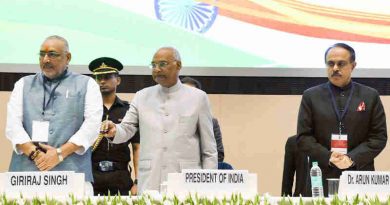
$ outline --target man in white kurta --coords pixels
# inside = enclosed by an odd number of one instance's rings
[[[139,178],[138,180],[139,194],[146,190],[159,190],[161,182],[166,181],[168,173],[180,172],[183,169],[217,169],[217,152],[215,139],[213,135],[212,116],[208,98],[205,92],[192,87],[183,85],[178,78],[179,72],[181,68],[181,63],[179,54],[176,49],[169,47],[165,47],[159,49],[154,56],[151,65],[153,69],[152,75],[154,80],[159,84],[146,88],[136,93],[128,111],[121,124],[115,125],[109,121],[109,132],[108,136],[115,136],[113,143],[120,143],[126,141],[139,129],[140,133],[140,139]]]

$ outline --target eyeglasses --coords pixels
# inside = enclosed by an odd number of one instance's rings
[[[332,61],[328,61],[327,63],[326,61],[326,66],[329,67],[334,67],[336,64],[338,68],[342,68],[349,64],[349,62],[345,61],[338,61],[336,62]]]
[[[150,69],[154,69],[158,67],[162,69],[163,69],[169,65],[169,63],[175,62],[175,60],[170,62],[166,61],[152,62],[149,66]]]
[[[48,58],[53,59],[58,57],[62,55],[61,54],[53,51],[47,52],[40,51],[38,55],[42,58],[44,58],[47,54]]]

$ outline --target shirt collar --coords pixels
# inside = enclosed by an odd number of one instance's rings
[[[347,85],[343,87],[339,87],[334,85],[330,82],[329,82],[331,86],[332,90],[341,92],[343,91],[347,91],[351,89],[353,81],[352,83],[352,79]]]
[[[105,105],[103,105],[104,111],[104,115],[105,115],[111,111],[113,109],[117,107],[124,107],[126,106],[126,102],[122,100],[117,96],[116,96],[114,101],[111,107],[110,108],[109,110]]]
[[[115,105],[124,106],[124,104],[125,106],[124,101],[122,101],[117,95],[113,104],[113,107]]]
[[[176,84],[168,88],[164,87],[160,85],[158,86],[160,86],[162,91],[165,93],[172,93],[178,91],[182,86],[182,84],[179,79],[178,79]]]

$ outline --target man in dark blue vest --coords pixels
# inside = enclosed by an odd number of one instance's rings
[[[115,144],[111,142],[111,140],[100,135],[93,147],[93,152],[92,156],[94,181],[93,186],[95,195],[108,195],[109,192],[112,195],[120,193],[122,195],[129,195],[130,189],[132,195],[137,195],[137,175],[140,140],[139,134],[137,131],[136,135],[125,143]],[[129,102],[121,100],[116,94],[117,87],[122,82],[118,72],[123,69],[123,65],[116,59],[108,57],[102,57],[94,60],[89,64],[89,68],[93,74],[100,87],[103,99],[103,107],[104,113],[101,121],[108,119],[116,123],[120,123],[129,108]],[[131,175],[131,167],[128,165],[131,160],[131,154],[133,157],[133,163],[135,180],[132,180]],[[133,150],[133,155],[129,148],[130,142]]]
[[[61,36],[50,36],[42,43],[39,53],[39,59],[41,71],[36,74],[24,77],[17,81],[8,103],[6,133],[7,137],[12,143],[14,150],[11,161],[9,171],[73,171],[85,174],[86,188],[86,193],[91,194],[92,190],[92,180],[91,151],[90,147],[95,140],[99,132],[102,113],[102,100],[98,85],[92,78],[74,73],[67,68],[71,58],[68,42]]]

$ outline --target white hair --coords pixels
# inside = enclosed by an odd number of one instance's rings
[[[59,40],[63,42],[64,44],[65,51],[69,52],[69,45],[66,39],[60,36],[56,35],[54,35],[47,37],[45,40],[45,41],[53,39]]]
[[[180,61],[181,63],[181,57],[179,52],[175,47],[169,46],[166,46],[159,48],[157,51],[165,49],[170,50],[173,52],[173,55],[176,61]]]

